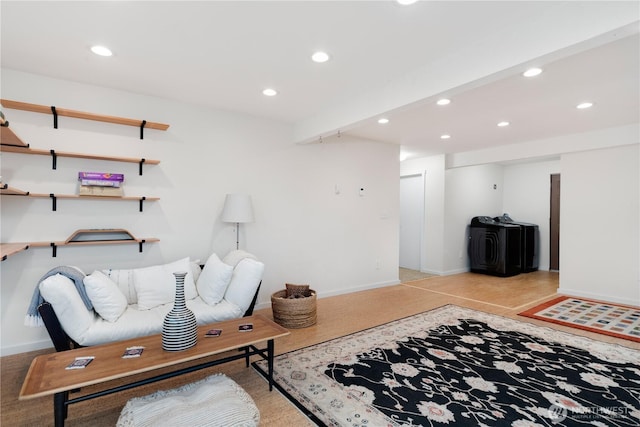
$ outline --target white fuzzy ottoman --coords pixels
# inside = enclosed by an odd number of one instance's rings
[[[195,427],[208,426],[228,427],[233,426],[258,426],[260,418],[259,411],[249,394],[231,379],[222,374],[217,374],[200,381],[174,389],[158,391],[146,396],[130,399],[124,407],[118,420],[117,427],[168,426],[174,427],[181,426]]]

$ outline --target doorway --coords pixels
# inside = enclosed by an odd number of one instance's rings
[[[551,174],[550,179],[550,262],[549,267],[550,271],[559,271],[560,267],[559,261],[560,231],[560,174]]]
[[[399,262],[399,267],[419,271],[421,270],[421,253],[424,225],[424,174],[414,174],[400,177],[400,192],[399,245],[400,249]]]

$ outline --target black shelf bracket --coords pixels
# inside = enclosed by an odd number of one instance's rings
[[[57,129],[58,127],[58,114],[55,106],[51,106],[51,110],[53,115],[53,123],[54,129]]]
[[[56,170],[57,168],[57,155],[55,151],[56,150],[50,149],[50,153],[52,157],[52,169]]]
[[[142,253],[143,251],[143,245],[145,242],[145,240],[143,239],[139,241],[139,252]]]
[[[57,211],[57,198],[54,193],[50,193],[49,196],[52,200],[52,211]]]
[[[139,201],[139,212],[143,212],[143,205],[146,198],[145,196],[142,196]]]
[[[145,163],[145,159],[143,158],[142,158],[139,163],[139,175],[142,176],[143,174],[143,164]]]
[[[140,139],[143,140],[144,138],[144,128],[147,122],[146,120],[142,120],[140,127]]]
[[[51,242],[50,245],[52,248],[52,257],[56,257],[57,255],[57,246],[55,242]]]

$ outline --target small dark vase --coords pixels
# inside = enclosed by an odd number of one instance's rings
[[[187,272],[173,272],[176,279],[176,294],[173,308],[166,316],[163,323],[162,336],[162,348],[167,351],[181,351],[195,346],[197,339],[197,324],[195,316],[191,310],[186,307],[184,288],[184,280]]]

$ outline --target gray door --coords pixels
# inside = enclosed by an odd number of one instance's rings
[[[400,250],[399,263],[401,267],[419,271],[421,270],[421,249],[424,221],[424,175],[419,174],[400,177],[400,183]]]

